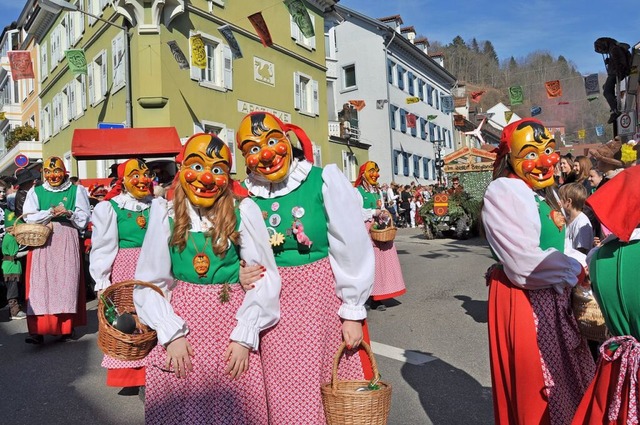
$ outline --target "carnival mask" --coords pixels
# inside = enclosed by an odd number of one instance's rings
[[[292,145],[278,122],[272,115],[258,113],[247,116],[241,121],[237,135],[237,143],[244,156],[247,167],[251,173],[255,173],[274,183],[280,182],[286,178],[290,171],[292,159]]]
[[[229,175],[231,164],[231,154],[228,146],[219,138],[211,134],[196,134],[190,138],[184,146],[183,157],[179,174],[179,181],[188,199],[194,206],[208,208],[212,206],[221,194],[225,191],[229,184]]]
[[[62,160],[58,157],[53,156],[44,161],[43,172],[44,179],[48,182],[50,186],[55,187],[60,186],[64,182],[66,175],[66,168]]]
[[[364,179],[369,185],[374,186],[378,186],[379,173],[379,169],[378,164],[372,161],[368,161],[365,165]]]
[[[124,167],[123,182],[125,188],[127,192],[137,199],[141,199],[147,196],[151,195],[152,174],[144,161],[136,159],[131,159],[126,162]]]
[[[560,159],[558,154],[555,151],[555,140],[543,125],[534,121],[525,121],[512,132],[510,147],[509,160],[516,175],[523,180],[531,187],[535,190],[541,189],[549,186],[554,183],[554,168]]]
[[[193,265],[194,269],[200,278],[206,276],[208,271],[210,267],[210,261],[207,255],[201,253],[194,256],[193,260]]]

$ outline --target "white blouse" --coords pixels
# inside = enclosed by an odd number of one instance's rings
[[[507,276],[514,285],[527,289],[540,289],[553,287],[560,292],[567,286],[575,286],[582,267],[578,261],[552,248],[544,250],[540,249],[540,240],[541,224],[535,192],[528,187],[524,181],[514,178],[499,178],[490,183],[484,197],[484,205],[482,209],[482,218],[488,242],[503,266]]]
[[[23,217],[26,223],[33,223],[46,224],[50,222],[53,217],[53,208],[40,210],[38,198],[33,186],[27,193],[23,207]],[[91,213],[89,200],[87,191],[81,186],[76,186],[77,190],[76,196],[75,207],[69,220],[77,229],[81,230],[85,228],[89,221]],[[51,187],[47,181],[41,186],[46,190],[52,192],[58,192],[67,189],[72,183],[68,181],[57,187]]]
[[[119,249],[119,237],[116,212],[109,201],[102,201],[96,205],[91,216],[91,221],[93,226],[92,231],[89,271],[95,282],[94,291],[103,290],[110,286],[111,282],[110,278],[113,264]],[[150,208],[152,197],[147,197],[141,200],[137,199],[128,193],[122,193],[111,199],[121,208],[130,211],[139,212]]]
[[[384,209],[384,201],[383,203],[384,198],[381,190],[374,189],[374,191],[369,193],[377,193],[380,197],[382,204],[381,208],[372,208],[374,209],[364,207],[364,201],[363,197],[358,188],[354,188],[358,196],[361,207],[363,221],[368,221],[373,220],[376,209],[380,210]],[[368,190],[362,188],[366,191]]]
[[[279,298],[281,282],[269,240],[268,233],[259,208],[256,203],[249,199],[244,199],[239,206],[241,220],[239,228],[240,238],[240,257],[249,264],[262,264],[266,269],[264,276],[257,283],[255,289],[246,292],[243,302],[236,315],[238,323],[230,335],[230,339],[257,351],[259,344],[259,332],[276,324],[280,316]],[[171,261],[169,247],[171,232],[169,220],[170,206],[164,198],[155,198],[152,203],[149,220],[149,226],[143,244],[137,266],[135,279],[155,284],[168,296],[174,284],[174,278],[171,272]],[[150,288],[137,286],[134,290],[134,303],[139,316],[145,324],[156,330],[159,342],[164,345],[188,333],[188,327],[184,320],[176,314],[168,300]],[[191,221],[191,231],[196,232],[206,231],[211,226],[207,219],[201,220],[197,211],[188,204]]]
[[[341,318],[349,320],[363,320],[367,315],[364,305],[371,293],[374,277],[374,254],[371,242],[362,218],[362,198],[354,192],[354,188],[335,164],[328,164],[322,171],[323,186],[322,191],[328,224],[329,259],[336,281],[336,294],[343,301],[338,313]],[[283,182],[272,184],[265,183],[249,175],[245,183],[250,192],[259,198],[272,198],[286,195],[300,186],[311,170],[312,164],[306,161],[294,160],[290,174]]]

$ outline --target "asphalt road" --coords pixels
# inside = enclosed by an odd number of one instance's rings
[[[418,229],[400,229],[396,241],[408,293],[388,302],[386,311],[372,311],[369,315],[369,327],[382,379],[393,384],[393,397],[389,424],[481,425],[493,423],[486,328],[486,289],[483,274],[492,261],[487,246],[479,239],[460,241],[445,239],[429,241],[423,239]],[[119,389],[104,386],[105,372],[100,366],[101,354],[97,346],[96,301],[89,303],[89,325],[78,330],[75,340],[63,343],[50,336],[42,346],[25,345],[26,321],[9,321],[7,308],[0,310],[0,423],[43,424],[143,424],[143,404],[137,395],[118,395]]]

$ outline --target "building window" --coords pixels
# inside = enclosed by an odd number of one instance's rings
[[[85,29],[84,14],[78,11],[74,12],[69,12],[68,38],[70,46],[75,46],[79,41],[81,39]],[[77,9],[82,10],[84,6],[82,0],[77,0],[74,4],[79,8]]]
[[[315,166],[322,167],[322,156],[321,147],[312,142],[312,146],[314,163]]]
[[[201,86],[224,91],[232,89],[233,83],[233,63],[230,48],[222,43],[221,40],[206,34],[198,33],[203,39],[206,57],[206,65],[205,69],[201,69],[191,63],[190,71],[191,79],[198,81]],[[194,35],[194,32],[189,35]]]
[[[424,101],[424,81],[420,79],[418,79],[418,97],[419,97],[421,101]]]
[[[356,74],[355,65],[351,64],[343,67],[343,89],[353,89],[357,88],[356,79]]]
[[[399,89],[404,90],[404,76],[406,72],[404,68],[402,66],[398,65],[397,66],[397,80],[398,78],[397,84]]]
[[[101,102],[104,99],[107,92],[107,55],[105,50],[104,50],[94,57],[93,61],[87,64],[88,85],[89,97],[89,103],[94,106]]]
[[[42,140],[44,141],[48,140],[51,136],[51,109],[50,104],[46,104],[43,108],[41,112],[40,123],[40,135]]]
[[[408,90],[409,94],[413,96],[415,92],[414,86],[414,82],[415,78],[412,72],[408,72],[407,79]]]
[[[439,90],[435,90],[434,95],[435,93],[435,108],[439,110],[440,108],[440,95],[438,91]]]
[[[427,103],[431,106],[433,106],[433,88],[431,85],[427,84]]]
[[[394,76],[394,72],[395,64],[392,60],[388,59],[387,62],[388,84],[393,84]]]
[[[419,122],[420,128],[421,139],[424,140],[426,140],[427,135],[426,134],[426,126],[427,122],[424,118],[420,118]]]
[[[405,152],[402,153],[403,159],[403,172],[404,176],[409,176],[409,160],[410,154]]]
[[[435,124],[434,124],[430,122],[429,125],[429,139],[431,142],[435,142]]]
[[[428,180],[431,179],[430,170],[430,164],[431,160],[432,159],[424,157],[426,158],[423,158],[423,177]]]
[[[112,70],[113,84],[111,92],[112,94],[116,92],[121,88],[125,86],[125,53],[124,45],[125,41],[124,34],[120,33],[112,39]]]
[[[342,151],[343,167],[343,172],[344,174],[350,182],[354,182],[357,176],[356,165],[357,167],[356,160],[356,156],[349,151]]]
[[[318,98],[319,94],[318,86],[318,82],[306,75],[298,72],[294,72],[294,108],[301,113],[315,116],[319,115],[319,102]]]
[[[400,130],[404,133],[406,133],[407,126],[406,119],[406,113],[407,113],[404,109],[400,109]]]
[[[420,176],[420,161],[421,157],[416,155],[414,155],[413,158],[413,176],[417,178],[421,177]]]
[[[397,106],[393,105],[391,105],[390,109],[389,107],[391,122],[391,128],[395,130],[396,128],[396,113],[399,108]]]
[[[69,119],[77,119],[84,115],[84,111],[86,110],[86,80],[85,75],[81,74],[74,77],[68,85],[68,89],[69,97],[68,95],[69,107]]]
[[[400,156],[400,152],[396,150],[394,150],[393,153],[393,171],[394,175],[398,175],[399,171],[398,158]]]
[[[291,15],[289,15],[290,19],[291,34],[291,38],[295,40],[296,44],[297,44],[309,50],[316,50],[316,36],[310,37],[308,38],[303,35],[298,26],[293,19]],[[311,22],[314,29],[314,35],[315,33],[315,19],[314,15],[310,15]]]
[[[40,82],[47,78],[49,72],[48,61],[48,46],[46,41],[43,41],[39,48],[40,56],[40,61],[39,65],[40,73]]]

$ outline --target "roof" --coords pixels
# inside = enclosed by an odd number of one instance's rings
[[[152,127],[147,128],[101,129],[75,129],[72,140],[72,154],[75,159],[127,159],[134,156],[147,157],[159,157],[176,156],[180,151],[182,147],[177,131],[174,127]]]
[[[404,23],[400,15],[392,15],[386,17],[378,18],[379,21],[384,22],[400,21],[400,24]]]
[[[416,32],[414,26],[406,26],[408,27],[403,27],[400,29],[401,33],[413,32],[414,33]]]
[[[423,36],[419,36],[414,39],[414,44],[417,44],[428,43],[428,39],[427,38]]]

